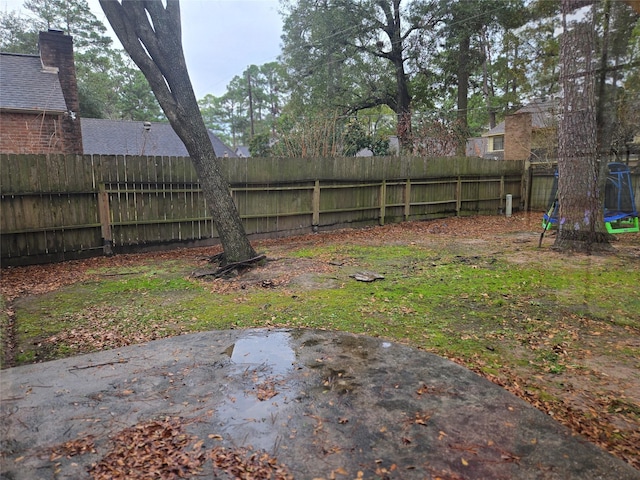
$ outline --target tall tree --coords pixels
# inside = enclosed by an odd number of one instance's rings
[[[409,91],[409,81],[405,66],[406,57],[404,52],[407,39],[423,20],[422,16],[415,15],[416,24],[410,24],[408,28],[403,27],[400,5],[402,0],[392,0],[392,2],[377,0],[374,4],[381,13],[373,21],[371,26],[375,26],[387,36],[383,44],[376,43],[377,51],[372,51],[369,43],[360,45],[356,44],[357,47],[368,51],[372,54],[388,60],[393,66],[396,85],[395,101],[390,105],[396,113],[398,120],[398,137],[402,145],[406,147],[410,147],[411,121],[411,95]]]
[[[640,130],[640,68],[636,68],[628,71],[622,80],[624,90],[619,99],[617,116],[618,120],[616,131],[614,132],[613,147],[628,160],[632,146],[634,137]],[[632,31],[631,37],[629,41],[629,64],[635,64],[640,65],[640,19]],[[637,3],[638,11],[638,15],[640,15],[640,2]]]
[[[112,41],[106,33],[106,28],[92,13],[86,0],[25,0],[24,7],[34,14],[33,21],[37,30],[59,29],[74,37],[74,48],[78,52],[105,50],[111,47]]]
[[[355,29],[360,27],[360,23],[355,23],[343,13],[336,3],[326,1],[301,0],[296,2],[282,3],[285,14],[283,26],[283,48],[282,57],[288,71],[288,87],[291,92],[291,100],[288,106],[293,116],[314,114],[318,112],[330,112],[329,117],[336,110],[343,114],[360,96],[364,86],[373,82],[373,79],[365,81],[362,55],[348,46],[348,36],[355,36]],[[379,96],[388,91],[378,88]],[[351,90],[351,85],[360,87]]]
[[[477,0],[473,1],[459,0],[441,0],[440,5],[443,15],[440,27],[436,32],[444,41],[444,47],[439,51],[437,61],[441,64],[444,76],[449,81],[455,81],[458,128],[469,137],[469,114],[470,84],[475,72],[480,73],[479,78],[484,76],[480,71],[483,66],[487,66],[488,42],[489,35],[496,36],[522,25],[526,19],[523,0]],[[465,142],[461,142],[458,147],[458,155],[464,155]],[[491,98],[485,98],[485,103],[490,104]]]
[[[634,60],[633,43],[633,37],[634,27],[639,25],[640,15],[632,11],[630,7],[623,2],[616,2],[609,0],[605,0],[598,3],[596,45],[599,57],[598,62],[597,89],[597,116],[598,146],[600,154],[606,156],[620,152],[626,140],[630,140],[625,132],[628,119],[619,107],[623,102],[632,100],[634,96],[631,91],[626,91],[624,80],[630,73],[635,72],[640,68],[640,61]]]
[[[594,9],[584,7],[577,16],[575,11],[585,4],[584,0],[562,0],[562,32],[560,56],[561,66],[561,80],[563,93],[562,112],[559,126],[558,169],[559,229],[553,248],[564,251],[581,251],[588,252],[611,249],[604,223],[599,176],[599,164],[597,160],[597,145],[595,55]]]
[[[208,94],[198,101],[199,107],[206,127],[213,132],[225,143],[235,147],[231,130],[233,110],[228,108],[225,97],[217,97],[212,94]]]
[[[265,121],[269,129],[271,135],[275,135],[277,117],[281,114],[283,107],[287,100],[288,96],[285,89],[286,81],[286,74],[283,65],[278,62],[270,62],[260,66],[260,74],[262,79],[262,83],[265,106],[264,107],[267,111]],[[263,128],[262,132],[267,132]]]
[[[236,147],[240,145],[249,145],[253,136],[259,135],[263,138],[275,137],[276,121],[281,112],[286,99],[283,89],[285,82],[283,75],[283,68],[278,62],[271,62],[260,66],[251,65],[240,75],[235,76],[227,86],[227,91],[222,97],[216,97],[210,94],[198,101],[206,126],[218,134],[227,143]]]
[[[255,102],[259,97],[257,86],[252,78],[252,72],[255,80],[255,65],[254,68],[250,67],[241,75],[235,75],[227,86],[227,91],[224,96],[226,109],[229,113],[230,128],[234,147],[244,144],[247,145],[251,137],[251,126],[254,120],[252,111]],[[253,82],[253,94],[251,86]]]
[[[11,12],[0,12],[0,51],[9,53],[34,54],[38,54],[38,31],[33,26],[32,22],[13,11]]]
[[[256,253],[248,240],[239,214],[231,196],[227,183],[223,176],[196,101],[185,60],[182,43],[179,0],[166,0],[166,5],[160,0],[100,0],[101,6],[121,43],[148,80],[159,103],[177,134],[183,142],[190,156],[199,179],[222,243],[226,263],[246,261],[256,257]]]
[[[111,78],[115,81],[117,98],[116,109],[116,114],[119,119],[141,121],[167,121],[146,79],[142,73],[129,59],[118,56],[114,60],[114,73]]]
[[[433,0],[418,0],[404,4],[402,0],[368,0],[363,2],[351,0],[322,1],[302,0],[289,8],[283,27],[283,57],[290,68],[292,83],[292,100],[308,105],[323,105],[326,111],[337,110],[345,116],[363,109],[384,105],[391,107],[397,116],[397,132],[404,146],[409,146],[411,129],[411,109],[410,76],[406,69],[411,47],[419,44],[418,36],[434,23]]]

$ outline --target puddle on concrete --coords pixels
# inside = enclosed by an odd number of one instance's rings
[[[240,366],[261,365],[273,375],[279,375],[284,374],[292,369],[296,358],[295,353],[290,345],[290,334],[285,331],[273,331],[269,332],[255,331],[249,331],[245,337],[239,338],[233,346],[228,348],[226,352],[229,354],[233,363]]]
[[[217,415],[224,434],[234,443],[241,445],[249,445],[276,455],[282,434],[287,432],[287,425],[290,419],[291,402],[300,394],[291,375],[297,357],[290,344],[290,334],[286,331],[249,331],[235,343],[224,352],[231,357],[232,367],[225,390],[225,400],[217,409]]]

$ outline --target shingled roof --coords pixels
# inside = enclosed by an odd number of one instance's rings
[[[58,74],[58,68],[44,67],[39,55],[28,55],[8,53],[0,53],[0,110],[9,112],[44,113],[58,114],[68,112]],[[145,129],[145,122],[86,118],[81,118],[82,151],[86,154],[118,155],[177,156],[187,157],[189,153],[169,123],[150,122]],[[211,132],[208,132],[217,157],[237,157],[236,153]]]
[[[526,113],[531,114],[532,122],[532,130],[547,128],[555,124],[555,117],[559,110],[559,99],[550,99],[548,100],[537,100],[521,108],[514,113],[514,115]],[[505,122],[502,121],[492,129],[481,136],[485,137],[503,135],[505,134]]]
[[[35,112],[39,113],[46,112],[59,114],[66,112],[67,108],[56,69],[43,67],[40,57],[36,55],[28,55],[8,53],[0,53],[0,109],[7,111]]]
[[[188,151],[169,123],[81,118],[81,125],[83,144],[83,152],[87,154],[116,155],[176,156],[187,157]],[[236,157],[237,155],[209,130],[209,135],[217,157]]]

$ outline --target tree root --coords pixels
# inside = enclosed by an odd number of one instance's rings
[[[212,270],[203,270],[193,273],[191,276],[195,278],[199,278],[207,276],[210,276],[214,278],[230,278],[238,275],[243,271],[262,263],[266,259],[266,255],[262,254],[252,258],[238,262],[234,262],[222,265],[218,269]],[[220,253],[210,258],[209,263],[217,263],[221,264],[224,260],[224,253]]]
[[[552,250],[560,252],[567,252],[591,254],[594,253],[611,253],[616,252],[610,242],[615,238],[607,232],[591,232],[565,231],[558,232],[558,235],[552,248]]]

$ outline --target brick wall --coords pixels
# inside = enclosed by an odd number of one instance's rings
[[[42,153],[58,153],[66,151],[62,126],[63,122],[62,115],[41,115],[22,113],[13,113],[1,112],[0,117],[0,152],[17,154]]]
[[[530,113],[520,113],[505,117],[504,160],[525,160],[529,159],[531,153],[532,131],[532,117]]]

